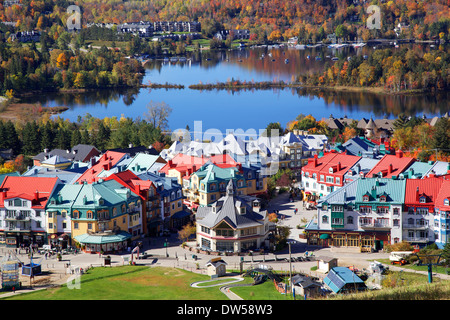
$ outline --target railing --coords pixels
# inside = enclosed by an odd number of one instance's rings
[[[410,229],[428,229],[429,227],[429,225],[415,224],[405,224],[404,223],[403,228]]]
[[[404,239],[408,242],[427,242],[432,241],[429,238],[425,237],[407,237]]]
[[[392,227],[388,224],[384,224],[376,222],[372,222],[368,223],[360,222],[361,229],[362,228],[390,228]]]

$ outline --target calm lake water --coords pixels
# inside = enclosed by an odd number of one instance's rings
[[[186,85],[184,89],[104,90],[80,94],[52,94],[27,98],[26,102],[40,102],[44,105],[53,106],[66,106],[70,109],[59,116],[74,121],[87,113],[99,118],[125,115],[134,118],[143,117],[150,102],[166,102],[173,110],[169,119],[169,125],[172,130],[187,127],[194,128],[194,121],[202,121],[202,130],[214,128],[224,132],[228,129],[259,130],[265,128],[269,122],[279,122],[284,127],[288,121],[295,119],[299,114],[311,114],[317,119],[328,118],[331,114],[336,118],[347,116],[355,119],[376,117],[396,118],[401,112],[411,115],[441,116],[449,109],[449,92],[438,95],[402,96],[379,95],[364,93],[339,93],[328,91],[314,91],[302,89],[254,90],[234,92],[228,92],[224,90],[203,91],[193,90],[187,87],[192,84],[224,82],[232,79],[244,81],[262,81],[283,80],[289,82],[297,74],[319,71],[333,63],[332,57],[345,58],[357,54],[369,54],[373,48],[367,46],[357,50],[351,47],[342,49],[314,48],[299,49],[266,47],[249,49],[214,51],[190,55],[185,62],[158,61],[154,60],[146,64],[146,73],[143,82],[181,84]],[[418,47],[418,50],[430,50],[429,47]]]

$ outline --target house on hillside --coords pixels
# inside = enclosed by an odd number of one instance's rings
[[[197,237],[197,242],[203,250],[237,253],[269,247],[269,223],[267,211],[259,211],[259,207],[254,207],[253,203],[249,203],[238,195],[236,187],[231,179],[226,188],[226,194],[215,202],[209,206],[199,207],[196,215]]]

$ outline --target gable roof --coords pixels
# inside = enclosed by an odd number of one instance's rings
[[[61,156],[71,161],[79,161],[83,162],[88,161],[91,153],[92,153],[92,156],[96,156],[100,154],[100,151],[96,148],[94,146],[82,144],[75,145],[71,150],[54,149],[50,151],[46,150],[33,157],[33,160],[39,160],[40,162],[45,160],[53,156]]]
[[[361,203],[364,195],[369,195],[369,202],[379,202],[378,197],[381,195],[387,195],[387,204],[392,203],[396,203],[396,204],[404,202],[405,195],[406,179],[397,180],[385,178],[361,178],[359,180],[356,195],[356,202]]]
[[[433,205],[439,193],[442,184],[444,179],[436,177],[431,177],[423,179],[406,179],[405,200],[405,204],[416,205]],[[426,197],[426,203],[420,203],[419,199],[422,195]]]
[[[340,292],[347,284],[355,284],[359,286],[364,286],[364,281],[360,278],[352,271],[346,267],[333,267],[329,272],[327,276],[325,277],[324,282],[327,285],[336,293]]]
[[[213,228],[223,222],[227,223],[231,228],[236,229],[247,227],[258,226],[263,225],[266,214],[266,210],[258,213],[253,211],[252,207],[243,199],[236,195],[236,190],[233,182],[230,180],[227,186],[227,190],[226,195],[208,207],[199,207],[196,216],[198,223],[208,227]],[[245,207],[245,213],[241,213],[239,210],[241,207]]]
[[[405,157],[401,151],[397,151],[396,155],[391,155],[387,154],[368,172],[367,177],[373,177],[373,175],[377,175],[382,172],[384,178],[390,178],[394,176],[398,177],[400,173],[401,173],[413,163],[415,162],[415,159],[411,157]]]
[[[61,181],[57,178],[28,177],[18,176],[6,176],[0,187],[1,190],[6,191],[6,194],[3,194],[1,200],[1,205],[4,205],[3,200],[10,199],[18,197],[30,200],[32,200],[33,207],[45,208],[51,194],[56,185]]]
[[[124,153],[115,152],[111,151],[108,151],[102,155],[93,166],[85,171],[77,180],[77,182],[82,182],[86,181],[86,182],[90,183],[100,180],[99,176],[102,172],[110,170],[121,160],[127,155]]]

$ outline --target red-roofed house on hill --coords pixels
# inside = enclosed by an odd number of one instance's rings
[[[160,226],[161,214],[160,196],[158,195],[156,187],[152,181],[146,181],[142,180],[132,172],[128,170],[112,174],[104,180],[114,180],[126,187],[130,189],[141,197],[142,203],[142,213],[143,217],[142,221],[143,233],[149,235],[150,231],[148,226]],[[160,230],[152,230],[151,234],[157,234]]]
[[[398,150],[395,155],[391,155],[387,154],[367,173],[366,177],[374,177],[376,176],[380,178],[388,178],[397,177],[416,161],[413,157],[405,157],[402,151]]]
[[[169,177],[176,177],[179,184],[182,185],[183,183],[183,178],[187,178],[205,164],[209,161],[214,164],[221,168],[236,167],[240,165],[240,163],[236,162],[229,154],[217,155],[209,157],[197,157],[183,154],[179,153],[172,159],[167,162],[159,171]]]
[[[76,182],[81,183],[85,182],[90,183],[96,182],[103,179],[107,176],[106,171],[110,171],[115,167],[117,163],[126,157],[128,157],[128,155],[124,153],[109,151],[107,151],[88,169],[78,178]]]
[[[404,241],[422,246],[435,241],[434,228],[434,213],[435,203],[444,180],[442,177],[431,176],[423,179],[406,179],[405,197],[404,204],[404,212],[402,220],[402,226],[394,224],[390,234],[394,243]]]
[[[309,158],[308,164],[302,167],[302,186],[304,190],[318,196],[325,196],[344,185],[344,176],[361,158],[360,156],[346,155],[348,154],[331,152],[319,158],[317,155],[310,159]]]
[[[439,248],[443,248],[446,243],[450,241],[450,180],[444,180],[442,184],[439,192],[436,198],[435,204],[434,215],[435,220],[434,221],[435,229],[434,227],[435,238],[435,242]]]
[[[0,187],[0,221],[3,221],[0,228],[0,243],[9,247],[18,247],[23,244],[25,245],[36,244],[40,246],[45,243],[46,233],[46,225],[47,221],[45,213],[46,205],[54,189],[61,181],[57,178],[11,176],[7,176],[3,181]]]

